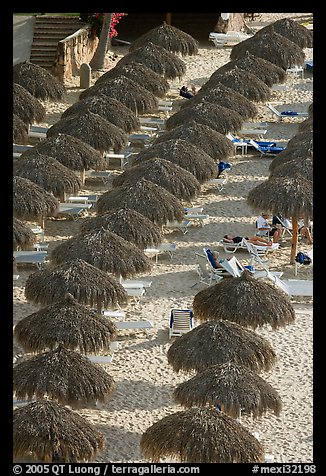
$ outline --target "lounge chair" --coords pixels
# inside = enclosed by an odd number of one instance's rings
[[[174,243],[162,243],[156,248],[148,248],[144,249],[144,253],[150,257],[155,257],[155,262],[158,263],[158,256],[163,253],[168,253],[171,259],[172,259],[174,253],[176,249],[176,244]]]
[[[224,240],[220,240],[219,245],[222,246],[226,254],[227,253],[234,253],[239,249],[246,249],[248,248],[244,245],[243,240],[241,242],[237,243],[233,243],[225,242]]]
[[[196,265],[197,263],[196,271],[199,277],[199,282],[203,284],[210,285],[214,282],[218,282],[223,278],[222,274],[223,269],[214,269],[212,265],[208,261],[206,254],[202,254],[195,251]],[[197,283],[191,286],[194,287]]]
[[[281,112],[274,107],[271,103],[266,103],[266,106],[272,114],[273,115],[277,115],[275,116],[279,119],[277,120],[281,120],[286,117],[308,117],[308,112],[307,112],[285,111]]]
[[[189,309],[172,309],[170,314],[169,333],[169,338],[175,337],[179,337],[193,329],[193,311]]]
[[[207,180],[206,184],[210,185],[214,185],[216,186],[218,191],[221,192],[224,188],[225,183],[227,182],[227,178],[222,178],[223,177],[219,178],[214,178]]]
[[[32,124],[31,126],[30,124],[28,135],[30,137],[42,139],[46,139],[48,130],[50,128],[46,127],[38,126]]]
[[[187,213],[185,216],[186,220],[191,222],[192,223],[198,223],[202,228],[204,224],[204,220],[209,218],[209,215],[205,214],[193,214]]]
[[[251,35],[236,31],[228,31],[227,33],[223,33],[211,32],[209,35],[209,41],[212,41],[217,48],[220,48],[226,46],[232,46],[253,36]]]
[[[13,255],[15,259],[15,262],[17,265],[22,263],[29,264],[34,264],[39,268],[37,269],[42,269],[46,261],[47,261],[48,255],[47,251],[15,251],[14,250]]]
[[[147,335],[148,331],[148,330],[153,328],[154,327],[151,321],[147,320],[140,320],[138,321],[122,321],[118,322],[115,324],[118,330],[144,330]]]
[[[187,218],[186,220],[185,218],[182,222],[174,221],[168,221],[166,224],[162,225],[162,231],[166,230],[170,231],[175,230],[181,231],[184,235],[187,233],[188,233],[188,229],[192,222]]]
[[[266,156],[274,156],[285,150],[286,147],[282,146],[266,146],[260,145],[255,141],[250,139],[249,141],[248,139],[248,146],[251,146],[259,152],[261,157]]]
[[[234,255],[231,259],[227,260],[222,260],[221,265],[231,276],[236,277],[240,277],[245,269],[249,270],[255,278],[262,278],[271,276],[280,278],[283,274],[283,272],[272,272],[266,269],[260,270],[256,270],[254,266],[250,265],[242,265]]]
[[[295,65],[287,69],[286,72],[290,74],[295,74],[293,75],[301,77],[301,79],[304,79],[304,69],[303,67],[298,65]]]
[[[88,211],[91,207],[92,209],[92,204],[82,204],[64,203],[60,203],[59,206],[58,214],[56,215],[65,215],[71,217],[74,221],[78,221],[81,217],[87,215],[87,209]]]
[[[105,185],[108,184],[109,181],[112,174],[110,171],[87,170],[85,173],[85,180],[88,178],[98,178],[102,179],[102,180]]]

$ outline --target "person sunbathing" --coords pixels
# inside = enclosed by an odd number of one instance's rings
[[[223,241],[227,243],[232,243],[236,244],[241,242],[244,238],[249,242],[255,244],[253,245],[262,246],[272,246],[273,242],[266,239],[262,237],[254,235],[254,236],[249,237],[235,236],[229,234],[227,234],[223,236]]]

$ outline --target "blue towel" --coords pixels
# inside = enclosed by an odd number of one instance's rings
[[[292,116],[298,115],[298,112],[292,111],[284,111],[280,113],[283,115]]]
[[[275,147],[276,145],[276,143],[271,141],[256,141],[257,144],[261,147],[272,147],[270,146]]]
[[[217,269],[217,267],[213,256],[211,251],[209,250],[211,249],[206,249],[206,253],[209,260],[214,269]]]
[[[284,150],[286,148],[284,147],[260,147],[260,151],[270,153],[277,154]]]

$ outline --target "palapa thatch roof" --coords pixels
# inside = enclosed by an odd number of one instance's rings
[[[102,194],[96,202],[96,212],[102,215],[113,208],[127,207],[137,211],[149,219],[154,223],[161,226],[170,221],[182,221],[184,214],[184,209],[179,199],[162,187],[145,179],[141,179],[136,183],[131,185],[127,183],[117,188]]]
[[[186,66],[185,62],[173,53],[170,52],[161,46],[156,45],[149,41],[145,45],[135,49],[124,56],[117,62],[116,66],[119,66],[132,63],[140,63],[151,69],[155,72],[161,75],[168,80],[172,80],[178,78],[180,79],[186,72]]]
[[[139,273],[145,273],[151,270],[152,264],[150,260],[137,246],[118,235],[103,228],[82,234],[77,235],[64,241],[53,249],[50,254],[50,260],[54,265],[58,265],[70,260],[79,258],[101,270],[112,273],[118,276],[125,278],[133,276]]]
[[[236,323],[225,320],[218,321],[208,321],[197,326],[173,342],[167,353],[168,362],[176,372],[182,371],[187,372],[194,370],[198,372],[205,370],[212,365],[221,364],[231,361],[237,364],[243,365],[255,372],[265,371],[269,371],[276,362],[276,355],[271,345],[267,340],[256,333]]]
[[[16,114],[13,114],[13,142],[17,144],[24,144],[27,142],[28,136],[28,129],[29,131],[28,125],[21,120]]]
[[[59,198],[63,197],[65,193],[74,194],[80,190],[82,184],[80,180],[73,171],[69,169],[53,158],[33,151],[26,151],[26,157],[24,152],[16,163],[14,168],[16,175],[28,179],[32,181],[49,192],[53,193],[54,196]]]
[[[132,183],[136,182],[140,179],[143,178],[159,185],[167,190],[181,200],[189,202],[197,196],[201,188],[200,184],[193,174],[176,164],[168,160],[159,158],[153,158],[134,166],[126,170],[113,178],[112,183],[113,188],[121,185],[127,182]]]
[[[297,174],[301,175],[305,178],[312,182],[313,180],[313,157],[306,157],[297,159],[287,160],[283,163],[282,162],[273,169],[270,173],[269,177],[290,177]]]
[[[64,462],[71,463],[92,461],[95,457],[104,447],[105,440],[104,435],[100,432],[83,417],[76,412],[55,402],[44,400],[38,402],[34,402],[20,408],[15,409],[13,413],[13,455],[14,461],[18,461],[31,453],[37,461],[49,463],[55,458],[54,462]]]
[[[46,111],[40,101],[32,95],[29,91],[19,84],[14,83],[13,88],[13,113],[17,115],[23,122],[27,124],[38,123],[43,121],[46,115]]]
[[[243,41],[233,46],[230,55],[230,59],[234,60],[245,56],[247,51],[253,55],[260,57],[275,64],[285,70],[294,65],[299,65],[303,64],[305,57],[303,50],[296,44],[271,29],[268,32],[255,34],[254,36]]]
[[[240,277],[222,280],[221,283],[207,287],[195,295],[193,301],[193,310],[197,320],[201,321],[214,320],[226,320],[237,323],[245,327],[250,327],[254,329],[267,324],[274,330],[294,322],[295,318],[295,312],[288,296],[282,291],[271,283],[254,277],[249,271],[244,270]]]
[[[280,213],[284,216],[289,217],[300,217],[304,216],[313,217],[313,183],[305,178],[299,173],[291,177],[272,177],[264,181],[249,191],[247,198],[247,202],[249,206],[256,210],[269,210],[271,214],[276,214]]]
[[[106,80],[115,78],[123,75],[133,80],[138,83],[143,87],[158,97],[164,97],[169,90],[170,86],[167,80],[162,76],[143,64],[134,62],[133,63],[117,66],[113,67],[113,68],[106,72],[96,80],[95,84],[101,84]]]
[[[99,314],[95,314],[94,311],[83,305],[78,303],[71,294],[66,293],[66,295],[58,301],[43,308],[23,318],[15,325],[14,332],[14,337],[21,347],[28,353],[38,353],[55,349],[60,343],[67,349],[78,351],[84,354],[91,353],[96,353],[109,350],[110,342],[116,338],[117,334],[117,329],[115,324],[106,317]]]
[[[74,115],[80,115],[89,112],[96,114],[128,133],[139,130],[140,128],[140,123],[135,113],[121,102],[104,94],[99,94],[97,95],[93,95],[78,101],[65,110],[61,116],[61,120]]]
[[[294,20],[289,18],[283,18],[278,20],[277,20],[259,30],[259,33],[263,33],[272,30],[298,45],[301,48],[313,48],[313,35],[312,31],[308,30],[305,26]]]
[[[230,362],[225,363],[212,366],[196,375],[189,380],[180,383],[175,389],[173,393],[173,397],[176,402],[188,408],[195,406],[219,405],[222,411],[231,417],[235,418],[239,417],[243,411],[253,417],[260,417],[265,414],[268,410],[272,410],[276,416],[280,416],[282,405],[281,397],[275,389],[265,380],[256,373],[243,366]]]
[[[228,108],[236,112],[245,120],[254,118],[257,114],[258,110],[254,103],[238,92],[234,89],[225,86],[221,83],[218,83],[211,87],[200,89],[191,101],[184,101],[182,107],[191,107],[195,104],[200,102],[207,101],[220,106]]]
[[[264,102],[270,99],[271,95],[271,90],[265,83],[252,73],[248,71],[235,67],[227,71],[220,72],[218,68],[210,77],[206,83],[205,82],[200,91],[203,92],[213,88],[217,85],[221,84],[241,94],[250,101],[259,102]]]
[[[152,146],[170,140],[182,140],[192,144],[201,149],[216,161],[220,161],[226,159],[234,154],[234,147],[232,141],[228,139],[225,135],[220,133],[205,125],[192,120],[188,122],[172,129],[164,132],[154,139]]]
[[[147,218],[133,209],[123,208],[118,208],[96,217],[89,217],[84,220],[80,227],[81,233],[86,233],[101,229],[102,227],[120,236],[143,250],[146,248],[152,248],[158,245],[162,242],[163,238],[160,228]]]
[[[13,215],[17,218],[23,220],[36,220],[46,216],[56,216],[59,206],[59,201],[54,196],[38,185],[30,180],[19,176],[13,176]]]
[[[13,82],[19,84],[25,88],[35,97],[39,99],[46,100],[61,101],[65,96],[66,90],[64,84],[62,83],[55,77],[45,69],[38,65],[27,62],[16,63],[13,67]]]
[[[165,20],[161,25],[156,26],[134,40],[129,47],[129,51],[133,51],[138,48],[147,45],[149,41],[154,44],[162,47],[175,54],[181,54],[182,56],[195,55],[198,53],[199,42],[189,34],[174,26],[166,24]]]
[[[241,70],[244,70],[254,75],[270,87],[277,83],[284,82],[286,79],[286,72],[282,68],[271,62],[265,59],[261,58],[246,51],[245,55],[239,58],[232,61],[227,62],[222,66],[217,69],[221,73],[234,69],[236,67]]]
[[[79,99],[83,100],[92,96],[105,95],[111,98],[113,98],[119,101],[136,114],[142,114],[157,111],[158,105],[158,101],[156,96],[140,84],[129,78],[123,75],[119,75],[119,77],[109,79],[102,83],[90,87],[86,89],[80,94]]]
[[[166,141],[151,145],[149,148],[131,157],[131,161],[132,165],[137,165],[153,158],[159,158],[168,160],[178,165],[193,174],[200,184],[216,176],[217,171],[216,164],[212,157],[205,153],[202,149],[191,143],[181,139],[171,139]]]
[[[47,138],[52,137],[60,133],[68,134],[81,140],[97,150],[101,152],[112,148],[116,151],[119,151],[126,146],[128,139],[126,132],[121,129],[97,114],[91,112],[87,112],[83,114],[77,114],[60,120],[49,128],[47,134]]]
[[[313,133],[312,129],[307,131],[299,131],[288,141],[286,149],[288,151],[294,148],[297,150],[298,154],[303,155],[307,155],[311,153],[313,153]]]
[[[50,137],[38,142],[34,147],[24,152],[24,157],[31,157],[40,154],[48,156],[53,158],[69,169],[80,171],[87,170],[94,167],[102,167],[106,162],[100,152],[81,140],[68,134],[58,133],[57,135]]]
[[[313,117],[312,115],[310,116],[299,124],[298,127],[298,133],[303,132],[313,132]]]
[[[144,459],[157,462],[162,458],[170,457],[182,463],[256,463],[264,461],[264,450],[260,442],[244,427],[232,418],[212,408],[193,408],[168,415],[151,425],[143,434],[140,441],[140,446]]]
[[[109,374],[98,365],[93,363],[86,357],[77,352],[66,349],[60,344],[57,348],[32,357],[15,365],[13,369],[13,392],[17,399],[40,400],[46,398],[54,400],[63,405],[68,405],[74,408],[79,408],[97,402],[106,402],[115,389],[115,381]]]
[[[300,161],[307,158],[313,159],[313,151],[312,144],[306,144],[308,143],[303,142],[303,146],[302,148],[299,140],[296,148],[293,142],[293,147],[287,148],[282,151],[274,157],[269,166],[269,170],[270,174],[279,166],[289,161],[295,160]],[[312,147],[310,149],[309,145]]]
[[[170,130],[180,125],[187,123],[192,120],[208,126],[220,133],[225,134],[229,132],[235,133],[241,129],[243,121],[243,118],[236,112],[228,108],[207,102],[201,102],[190,107],[183,108],[169,117],[166,121],[166,129]]]
[[[313,115],[313,103],[311,103],[308,108],[308,113],[309,117],[312,117]]]
[[[54,267],[50,267],[30,274],[26,281],[25,290],[25,296],[27,300],[44,306],[55,303],[63,298],[67,292],[73,295],[77,302],[95,307],[110,308],[119,305],[127,304],[127,293],[123,286],[114,278],[109,276],[107,273],[78,258]]]
[[[13,248],[14,250],[18,248],[25,249],[29,248],[34,244],[36,240],[36,236],[33,232],[29,226],[22,221],[14,217],[13,218]]]

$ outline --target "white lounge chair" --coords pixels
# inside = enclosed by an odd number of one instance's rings
[[[212,178],[207,181],[206,184],[210,185],[214,185],[217,187],[218,191],[222,191],[224,188],[224,186],[227,181],[227,179],[225,178]]]
[[[209,218],[209,215],[205,214],[192,214],[188,213],[185,215],[185,219],[193,223],[198,223],[202,228],[204,224],[204,220]]]
[[[304,79],[304,67],[299,65],[295,65],[287,69],[286,72],[293,75],[298,76],[302,79]]]
[[[34,264],[39,268],[37,269],[42,269],[42,268],[47,260],[48,256],[48,255],[47,251],[14,251],[13,254],[16,264],[22,264],[20,263],[30,264]]]
[[[88,178],[98,178],[102,180],[105,185],[108,183],[112,174],[110,171],[87,170],[85,173],[85,180]]]
[[[268,108],[272,115],[272,116],[276,116],[280,121],[284,118],[289,117],[287,118],[300,117],[308,117],[308,112],[307,112],[285,111],[281,112],[274,107],[271,103],[266,103],[266,107]]]
[[[155,262],[158,263],[158,257],[159,255],[164,253],[168,253],[171,259],[172,259],[174,253],[176,249],[176,244],[174,243],[162,243],[156,248],[148,248],[144,249],[144,253],[150,257],[155,257]]]
[[[232,46],[253,36],[241,32],[235,31],[228,31],[227,33],[223,33],[211,32],[209,35],[209,41],[212,41],[216,47],[220,48],[226,46]]]
[[[206,255],[201,253],[195,252],[196,264],[196,271],[199,277],[199,282],[205,284],[209,286],[214,282],[216,283],[223,279],[222,273],[222,269],[218,270],[213,268],[208,261]],[[191,286],[194,287],[197,283]]]
[[[179,337],[193,329],[194,324],[193,321],[193,311],[189,309],[172,309],[170,314],[169,333],[169,338],[175,337]]]
[[[58,215],[66,215],[70,217],[75,221],[77,221],[83,216],[88,215],[87,210],[91,209],[92,208],[92,204],[66,203],[60,203],[59,206]]]
[[[169,221],[165,224],[162,227],[162,231],[166,230],[169,231],[176,230],[181,231],[184,235],[189,232],[188,231],[189,226],[192,224],[190,220],[186,219],[185,218],[182,222],[174,221]]]
[[[144,330],[147,335],[148,331],[148,330],[153,328],[154,327],[151,321],[147,320],[140,320],[138,321],[121,321],[116,323],[116,326],[118,330]]]

